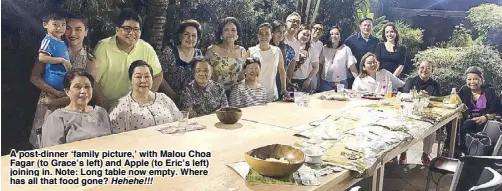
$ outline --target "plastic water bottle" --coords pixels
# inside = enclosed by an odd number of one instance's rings
[[[379,94],[384,95],[385,95],[385,94],[387,91],[387,87],[388,83],[387,85],[385,78],[382,83],[382,88]]]
[[[340,83],[340,77],[338,76],[337,75],[334,83],[335,85],[335,89],[336,91],[334,92],[339,92],[338,88]]]
[[[385,96],[385,98],[392,98],[392,84],[390,80],[387,86],[387,90]]]
[[[449,99],[450,97],[449,101],[449,104],[457,104],[457,95],[456,88],[452,88],[452,90]]]

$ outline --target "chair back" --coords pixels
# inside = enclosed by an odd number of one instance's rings
[[[450,191],[468,191],[472,187],[478,185],[478,180],[482,173],[485,167],[489,167],[495,170],[499,170],[502,169],[502,156],[471,156],[467,155],[460,158],[460,161],[455,172],[452,182],[451,181]]]
[[[494,149],[492,153],[492,156],[502,156],[502,135],[500,136],[499,137],[496,144],[495,143]]]
[[[502,132],[500,128],[502,127],[502,123],[494,120],[489,120],[486,124],[483,130],[483,132],[487,134],[488,138],[489,136],[491,140],[491,145],[495,145],[497,143],[498,139],[502,134]]]
[[[500,187],[502,184],[502,175],[493,169],[489,167],[485,167],[479,179],[478,180],[477,185],[472,187],[469,191],[493,191]]]

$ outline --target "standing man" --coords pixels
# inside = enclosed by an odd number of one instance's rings
[[[323,25],[319,23],[314,23],[311,28],[311,48],[313,48],[318,55],[315,55],[316,58],[319,58],[322,51],[323,46],[323,42],[320,40],[323,34]],[[311,89],[316,91],[317,92],[318,91],[319,77],[323,70],[323,66],[319,65],[319,71],[316,76],[311,82]]]
[[[380,41],[379,39],[371,35],[373,28],[373,19],[369,18],[364,18],[360,20],[360,33],[355,34],[349,37],[345,40],[345,44],[350,48],[357,61],[356,67],[359,73],[360,72],[359,65],[362,56],[368,52],[374,52],[377,45]],[[354,81],[354,76],[352,79],[348,75],[349,88],[351,88]]]
[[[294,49],[295,55],[294,59],[293,60],[286,70],[287,72],[289,67],[295,67],[297,62],[299,61],[299,57],[301,46],[300,40],[299,42],[298,40],[297,33],[298,33],[301,22],[301,16],[296,12],[292,12],[286,19],[286,30],[284,43],[290,46]],[[292,76],[288,76],[287,80],[288,79],[292,79]]]
[[[128,75],[128,70],[131,63],[137,60],[142,60],[149,64],[153,70],[152,76],[148,76],[153,79],[152,91],[157,91],[163,79],[159,60],[155,51],[151,45],[140,39],[142,20],[140,16],[131,9],[124,9],[118,16],[115,22],[116,28],[116,33],[114,36],[101,40],[96,47],[95,55],[99,69],[99,73],[95,80],[97,88],[101,88],[108,105],[112,105],[120,98],[127,94],[131,89],[131,84]]]

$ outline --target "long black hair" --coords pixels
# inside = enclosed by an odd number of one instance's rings
[[[223,43],[222,35],[224,26],[229,23],[233,23],[236,27],[237,35],[240,36],[241,30],[241,25],[239,21],[234,17],[226,17],[220,21],[217,27],[215,34],[215,43],[219,44]],[[233,43],[236,44],[237,44],[237,40]]]
[[[399,46],[400,40],[399,33],[396,26],[393,22],[389,22],[385,24],[382,30],[382,38],[385,43],[387,40],[386,36],[385,35],[385,30],[388,26],[392,27],[393,31],[395,32],[396,36],[394,39],[394,45],[395,43],[394,50],[395,51],[399,49],[397,49]]]
[[[335,48],[337,48],[341,47],[344,43],[344,42],[341,35],[342,35],[341,32],[342,32],[340,28],[341,27],[335,26],[331,28],[330,28],[328,32],[329,35],[327,35],[326,41],[325,43],[328,48],[333,48],[333,46],[331,40],[331,30],[336,29],[339,31],[340,35],[340,39],[337,47]]]
[[[273,33],[282,27],[285,27],[286,29],[286,24],[282,21],[278,20],[274,20],[271,24],[272,28],[272,33]],[[270,41],[270,44],[275,46],[279,47],[281,51],[283,56],[285,57],[286,55],[286,50],[287,46],[284,42],[284,40],[280,41],[279,44],[274,44],[273,39],[273,37]]]

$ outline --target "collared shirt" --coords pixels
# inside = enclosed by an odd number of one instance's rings
[[[315,43],[312,39],[311,44],[311,48],[314,48],[317,53],[318,53],[317,57],[319,58],[324,45],[323,44],[320,40],[315,41]]]
[[[356,60],[352,53],[350,48],[345,45],[343,45],[337,48],[329,48],[326,46],[322,49],[321,58],[324,62],[323,69],[321,77],[324,80],[328,82],[334,82],[339,78],[338,80],[346,80],[348,77],[348,70],[352,65],[356,64]]]
[[[360,63],[362,57],[368,52],[369,52],[373,53],[377,45],[380,41],[379,39],[371,35],[367,41],[364,39],[360,33],[358,33],[348,37],[345,41],[345,45],[347,45],[351,50],[357,61],[357,63]],[[357,68],[359,72],[359,64],[356,64],[356,68]]]
[[[265,104],[268,102],[267,99],[267,95],[265,87],[260,84],[259,83],[257,88],[250,88],[245,85],[245,82],[235,84],[232,88],[230,95],[229,101],[229,105],[235,107],[241,108]]]
[[[194,75],[192,70],[192,66],[188,63],[182,60],[179,56],[179,52],[176,46],[172,47],[168,46],[162,50],[159,56],[159,60],[161,61],[162,70],[164,73],[163,77],[167,82],[176,94],[178,95],[186,88],[184,87],[194,79]],[[202,53],[200,49],[195,48],[194,53],[194,57],[198,56],[202,56]]]
[[[127,94],[131,89],[131,84],[128,75],[128,70],[131,63],[137,60],[143,60],[153,68],[153,76],[157,75],[161,73],[161,68],[159,60],[155,51],[151,45],[140,39],[138,41],[129,54],[119,49],[116,42],[116,36],[113,36],[100,41],[96,48],[95,55],[97,63],[100,69],[99,71],[101,77],[98,83],[103,87],[103,92],[105,97],[109,103],[113,103],[120,98]]]
[[[194,80],[186,86],[184,90],[181,93],[181,107],[183,110],[187,110],[190,108],[196,112],[197,116],[190,116],[195,117],[206,115],[213,113],[218,109],[222,107],[227,107],[228,103],[226,95],[223,86],[210,80],[206,87],[199,87]]]
[[[114,133],[118,133],[164,124],[174,122],[182,118],[182,114],[171,99],[162,93],[155,93],[154,101],[150,104],[141,105],[137,102],[136,102],[132,96],[132,92],[129,92],[127,95],[119,99],[117,104],[110,113],[110,121],[113,134]]]
[[[405,83],[401,80],[388,71],[384,69],[380,69],[382,70],[377,71],[376,75],[376,79],[375,79],[370,76],[366,76],[362,78],[358,77],[355,80],[353,84],[352,89],[358,92],[365,93],[369,93],[384,94],[382,86],[386,86],[390,81],[392,83],[392,87],[393,89],[397,89],[403,86]]]

